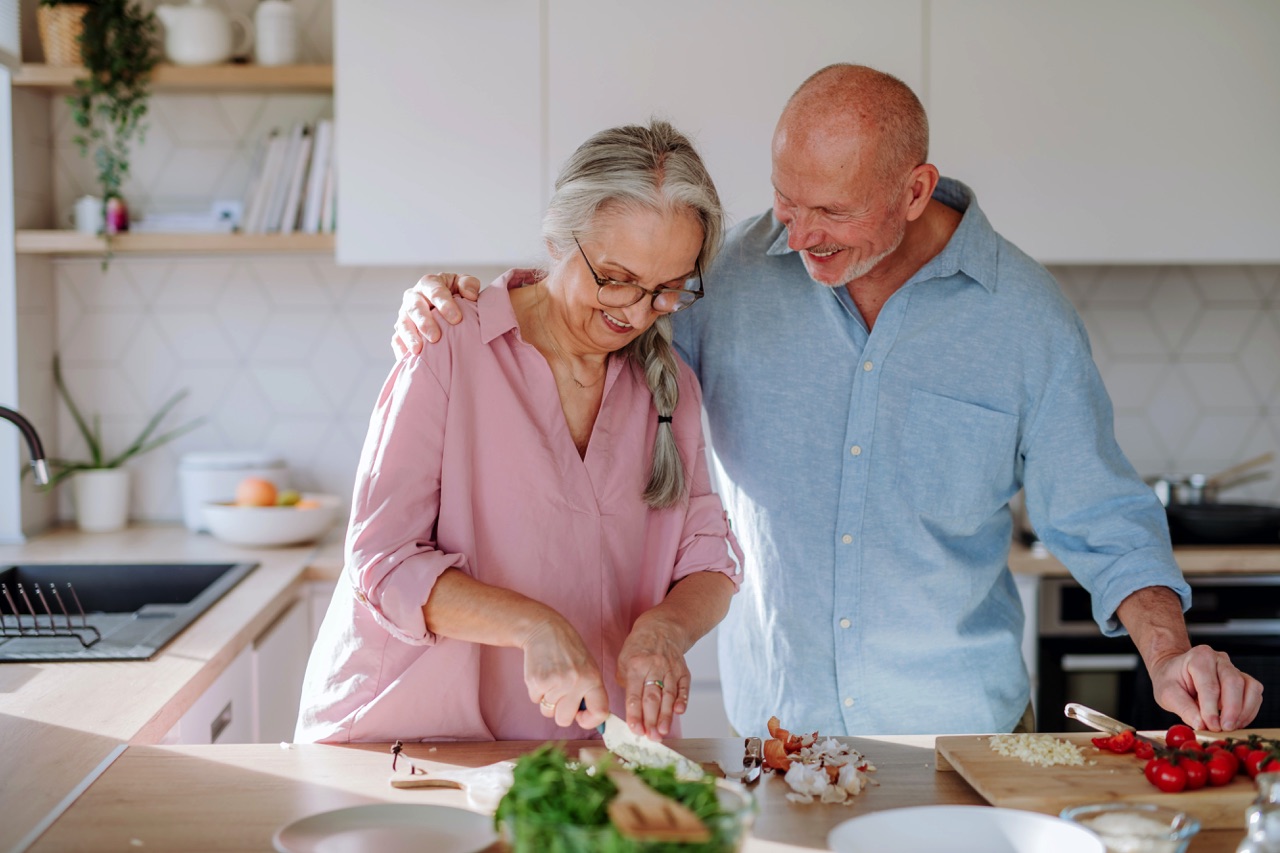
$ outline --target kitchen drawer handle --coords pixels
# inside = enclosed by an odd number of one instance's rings
[[[1067,654],[1062,656],[1060,667],[1065,672],[1090,672],[1131,671],[1136,670],[1139,663],[1139,656],[1135,654]]]
[[[218,715],[212,722],[210,728],[210,743],[216,743],[219,737],[232,721],[232,702],[228,702],[228,704],[220,711]]]

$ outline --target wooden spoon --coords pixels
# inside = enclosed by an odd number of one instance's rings
[[[609,753],[597,748],[586,747],[579,751],[580,760],[593,764],[605,773],[618,790],[618,794],[607,806],[610,820],[621,835],[638,841],[707,842],[711,836],[709,829],[692,810],[680,803],[654,790],[629,770],[616,762]]]

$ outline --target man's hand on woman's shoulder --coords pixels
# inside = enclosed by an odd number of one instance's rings
[[[434,343],[440,339],[441,329],[437,319],[437,314],[454,326],[463,319],[454,297],[459,296],[469,301],[477,301],[482,283],[473,276],[451,273],[437,273],[422,276],[414,286],[404,292],[401,306],[394,325],[391,344],[396,359],[410,353],[420,353],[424,341]]]

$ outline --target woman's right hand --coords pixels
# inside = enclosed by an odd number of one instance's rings
[[[538,704],[543,717],[553,717],[558,726],[565,727],[576,721],[582,728],[591,729],[604,722],[609,712],[607,694],[599,668],[576,630],[564,619],[556,614],[536,626],[521,645],[524,655],[524,675],[530,700]]]
[[[405,291],[393,330],[392,347],[397,359],[408,353],[420,353],[424,340],[433,343],[439,340],[441,332],[436,316],[437,312],[448,322],[455,325],[461,321],[462,315],[456,303],[455,295],[474,302],[478,299],[481,282],[473,276],[450,273],[424,274],[412,288]]]

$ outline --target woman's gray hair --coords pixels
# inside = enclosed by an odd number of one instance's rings
[[[543,219],[542,237],[560,257],[575,251],[574,236],[590,235],[599,216],[642,210],[664,214],[693,213],[704,232],[697,263],[704,270],[718,252],[723,238],[724,215],[716,189],[701,159],[688,139],[665,121],[652,120],[646,125],[629,125],[601,131],[583,143],[565,163],[556,180],[555,191]],[[660,419],[649,478],[643,497],[651,508],[669,508],[685,499],[685,473],[669,420],[678,402],[678,365],[672,344],[671,317],[663,316],[623,350],[642,369]]]

